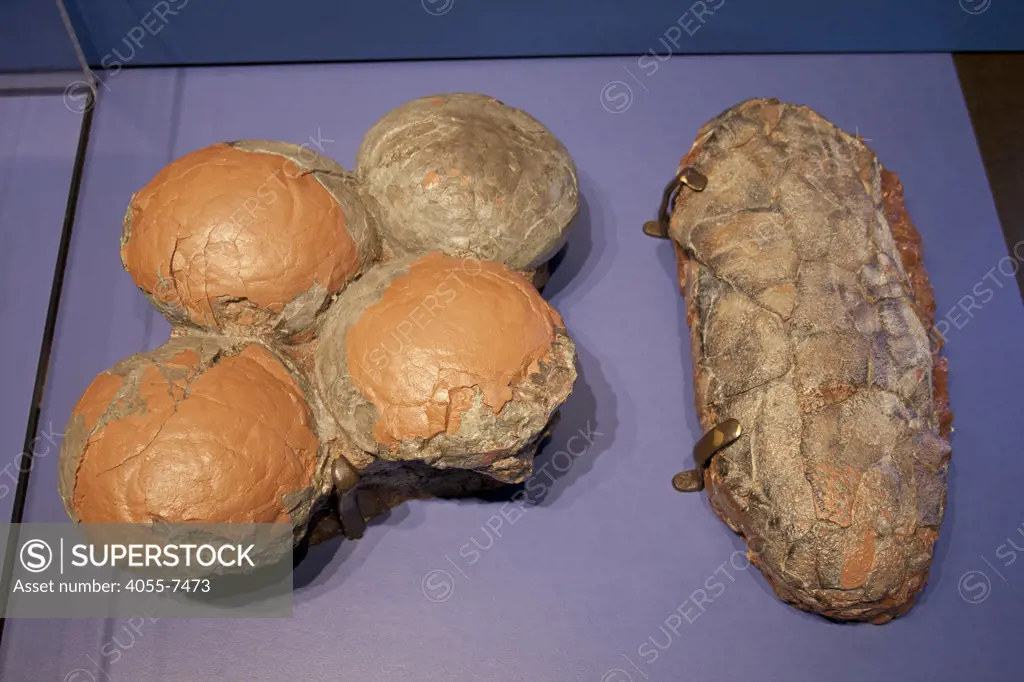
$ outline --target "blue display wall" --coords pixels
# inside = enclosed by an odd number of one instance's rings
[[[0,0],[0,72],[36,71],[40,70],[59,71],[77,70],[79,65],[73,46],[62,20],[55,0]]]
[[[65,4],[90,65],[115,69],[127,66],[546,56],[645,55],[651,60],[671,54],[815,52],[935,52],[1024,49],[1024,3],[1019,0],[871,0],[848,1],[792,0],[783,3],[752,0],[294,0],[66,0]],[[66,60],[70,49],[60,33],[54,0],[3,0],[0,4],[0,70],[49,67]],[[25,19],[50,18],[45,27]]]

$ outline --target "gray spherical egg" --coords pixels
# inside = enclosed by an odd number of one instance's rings
[[[579,210],[578,182],[574,163],[563,145],[547,128],[528,114],[485,95],[457,93],[424,97],[407,103],[386,114],[367,132],[358,151],[356,172],[381,207],[380,226],[385,246],[396,257],[442,251],[454,256],[484,258],[499,261],[518,271],[533,271],[545,263],[565,242],[569,225]]]

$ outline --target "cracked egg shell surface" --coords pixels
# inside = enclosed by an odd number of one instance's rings
[[[177,338],[150,352],[130,356],[94,379],[74,408],[61,449],[58,487],[71,518],[88,523],[291,523],[298,529],[305,524],[313,502],[320,447],[304,394],[286,368],[263,346],[252,343],[231,344],[217,339]]]
[[[379,253],[374,216],[354,177],[337,163],[300,145],[272,141],[248,140],[217,144],[194,151],[170,163],[132,198],[125,216],[120,255],[125,269],[153,303],[173,324],[223,330],[246,327],[269,328],[286,337],[308,330],[328,299],[377,259]]]
[[[477,469],[497,479],[516,483],[529,475],[534,452],[555,410],[570,395],[576,376],[574,346],[559,315],[523,276],[494,261],[455,258],[436,252],[425,256],[400,259],[373,269],[346,291],[327,314],[316,355],[316,379],[329,410],[361,448],[384,459],[422,461],[436,467]]]
[[[382,236],[397,257],[440,251],[456,256],[495,259],[518,271],[532,272],[549,260],[564,243],[571,222],[578,212],[580,204],[576,167],[564,146],[547,128],[529,114],[483,94],[457,93],[423,97],[402,105],[385,114],[365,135],[357,154],[357,174],[379,204]]]

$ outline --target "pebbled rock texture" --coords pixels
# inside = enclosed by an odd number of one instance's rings
[[[670,232],[676,247],[691,339],[696,407],[704,430],[729,417],[739,420],[744,435],[714,457],[704,479],[714,512],[747,540],[749,555],[785,602],[832,619],[883,623],[907,611],[925,584],[944,510],[951,424],[940,338],[933,332],[934,300],[922,262],[921,241],[906,212],[898,179],[882,167],[870,149],[808,108],[765,98],[742,102],[705,125],[683,161],[708,177],[703,193],[682,188],[672,214]]]

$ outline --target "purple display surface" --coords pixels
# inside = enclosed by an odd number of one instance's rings
[[[39,356],[81,120],[81,116],[68,110],[58,96],[0,97],[0,520],[5,523],[10,521],[19,467],[26,466],[21,456],[33,393]],[[31,449],[40,456],[56,460],[56,446],[44,438]],[[41,425],[52,440],[56,440],[45,420]]]
[[[805,682],[878,680],[1019,680],[1024,566],[1006,540],[1023,545],[1024,502],[1017,488],[1024,476],[1019,434],[1024,357],[1024,315],[989,190],[949,56],[883,56],[671,58],[648,76],[636,77],[635,59],[415,63],[121,72],[100,99],[65,289],[44,419],[61,423],[93,376],[122,357],[161,344],[169,328],[136,290],[118,262],[119,225],[128,197],[173,158],[216,141],[252,137],[319,143],[325,153],[351,167],[361,134],[385,111],[409,99],[436,92],[481,90],[532,113],[562,138],[578,165],[584,205],[568,249],[545,293],[559,309],[579,346],[581,377],[529,486],[536,504],[520,514],[502,503],[429,501],[406,504],[371,525],[364,539],[317,546],[297,569],[296,612],[290,621],[11,621],[4,635],[1,667],[3,680],[354,680],[647,682],[657,680]],[[842,127],[861,134],[905,183],[909,211],[922,234],[941,316],[961,302],[949,325],[950,392],[957,417],[948,512],[924,599],[907,616],[884,626],[833,624],[780,603],[758,571],[747,566],[740,540],[712,514],[703,496],[674,493],[670,477],[689,464],[689,450],[699,435],[693,408],[688,335],[669,244],[642,236],[641,224],[654,216],[662,189],[702,123],[740,100],[769,95],[810,105]],[[56,490],[55,458],[47,458],[33,474],[26,520],[53,521],[65,518]]]

